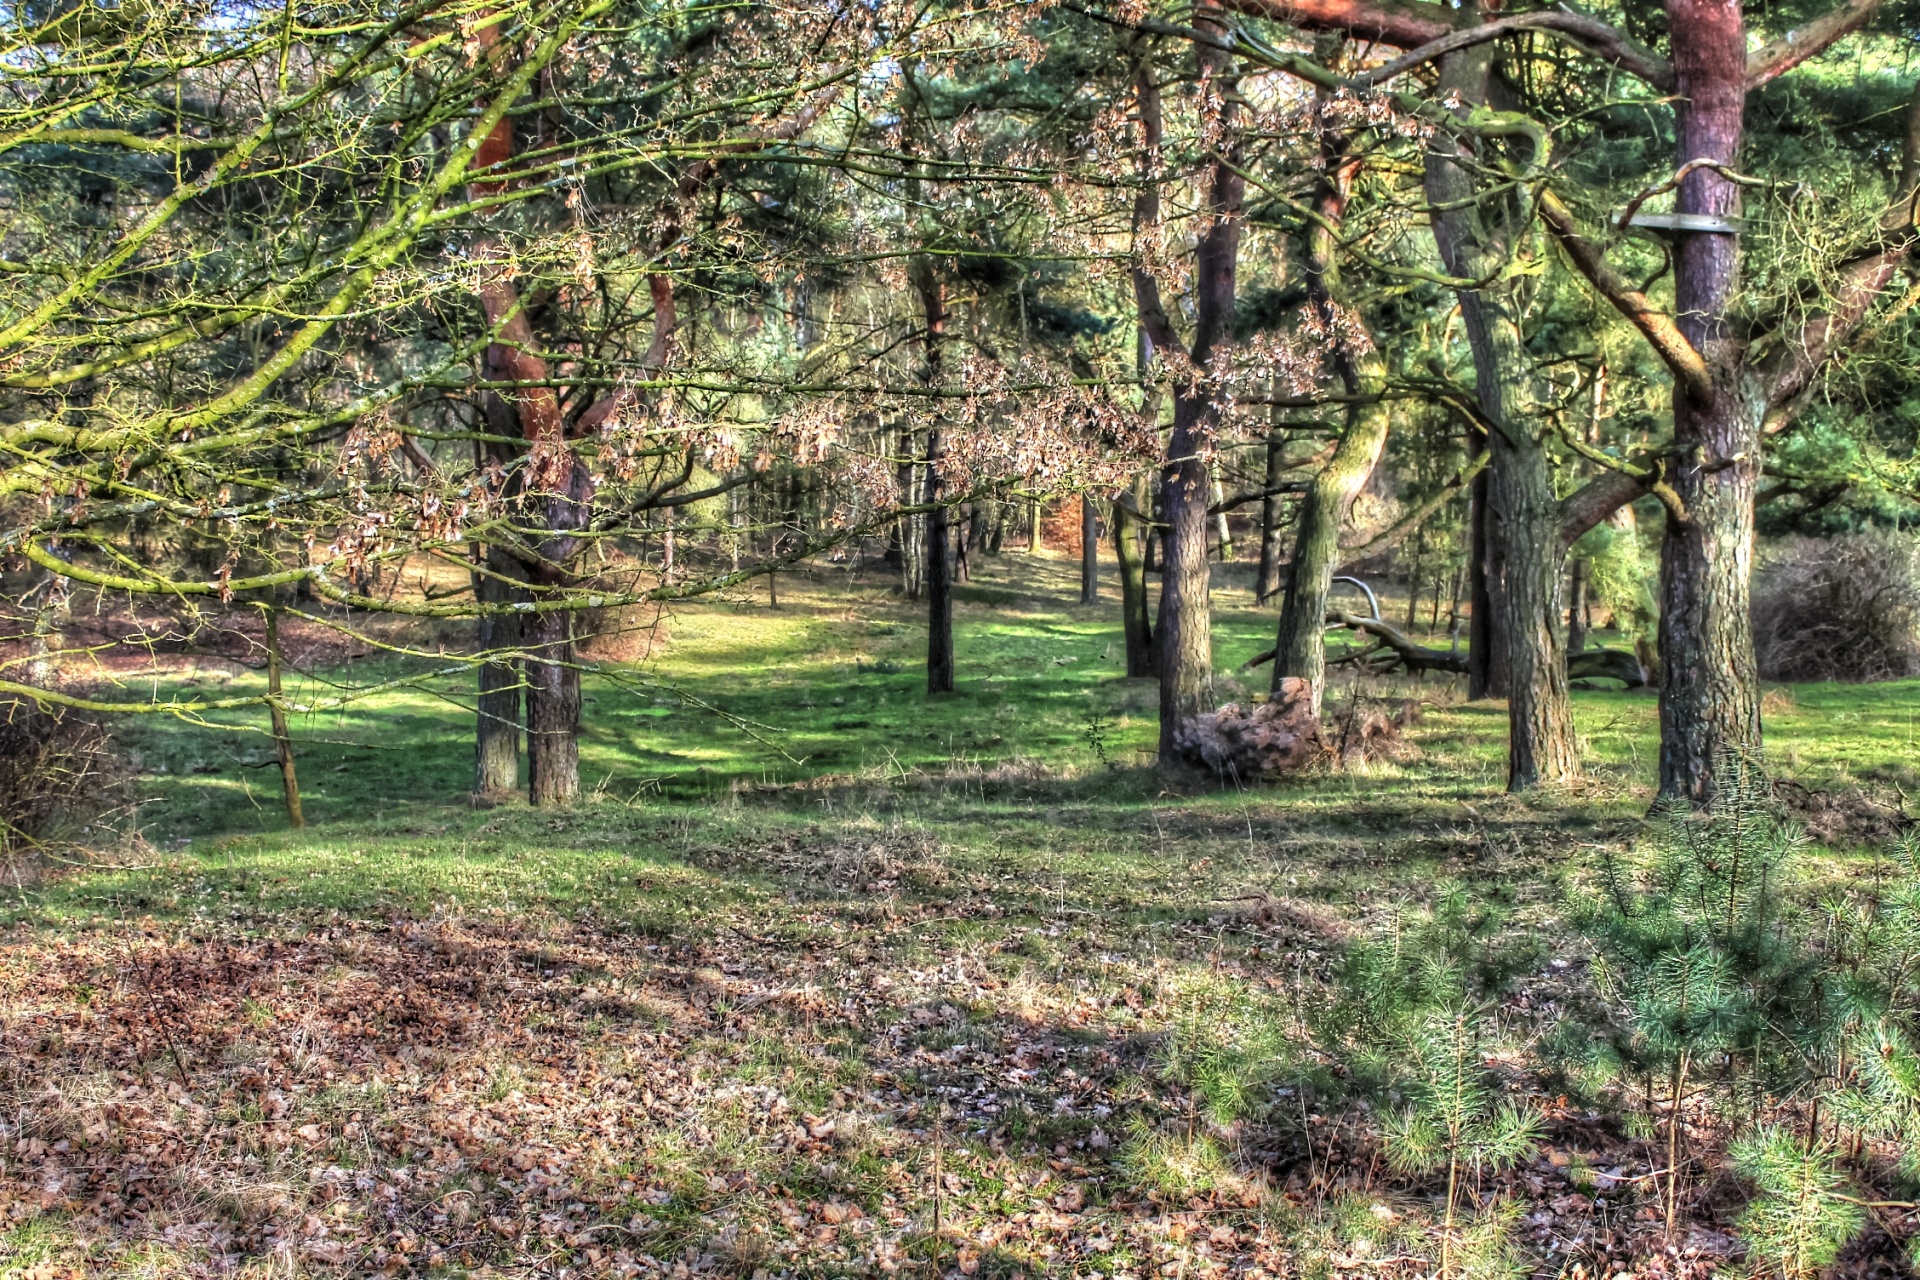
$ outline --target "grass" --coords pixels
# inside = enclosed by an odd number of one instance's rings
[[[1595,851],[1638,839],[1655,757],[1655,701],[1641,693],[1575,695],[1589,781],[1571,795],[1503,795],[1503,713],[1439,682],[1374,691],[1424,700],[1417,761],[1250,790],[1175,787],[1140,764],[1154,734],[1151,685],[1122,678],[1113,605],[1076,607],[1071,563],[1012,555],[982,564],[958,611],[959,692],[925,697],[914,612],[873,580],[782,578],[782,604],[719,602],[653,621],[653,656],[590,676],[582,773],[592,798],[566,812],[468,806],[471,719],[460,686],[426,685],[295,724],[312,828],[285,832],[264,740],[247,722],[144,724],[129,733],[153,854],[13,885],[0,898],[0,1090],[8,1102],[0,1180],[0,1275],[421,1272],[785,1275],[1291,1273],[1308,1263],[1417,1254],[1433,1210],[1420,1184],[1390,1184],[1368,1163],[1365,1114],[1328,1105],[1291,1051],[1347,938],[1388,929],[1456,882],[1578,969],[1561,921]],[[1908,778],[1920,684],[1799,687],[1769,703],[1772,751],[1810,783]],[[1607,1234],[1555,1164],[1541,1164],[1554,1210],[1528,1228],[1533,1249],[1579,1235],[1599,1263],[1645,1245],[1630,1229]],[[1222,669],[1264,647],[1271,615],[1224,589],[1215,634]],[[1562,1102],[1553,1136],[1582,1171],[1622,1158]],[[1566,999],[1567,971],[1546,964],[1504,1013],[1520,1028]],[[307,673],[310,688],[389,677],[389,663]],[[200,666],[181,680],[244,688],[255,675]]]

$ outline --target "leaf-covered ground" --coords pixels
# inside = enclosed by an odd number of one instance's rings
[[[1565,919],[1599,852],[1640,838],[1646,705],[1626,695],[1582,696],[1587,742],[1616,740],[1578,795],[1519,802],[1497,791],[1498,718],[1427,689],[1436,705],[1413,732],[1423,758],[1373,776],[1333,775],[1256,793],[1170,785],[1080,732],[1072,750],[931,758],[856,737],[869,765],[799,780],[745,767],[703,797],[601,797],[568,814],[464,808],[454,795],[377,804],[379,755],[351,774],[358,799],[304,834],[275,833],[273,809],[226,797],[211,828],[127,862],[15,880],[0,941],[0,1275],[1000,1275],[1413,1277],[1435,1271],[1441,1178],[1395,1173],[1382,1158],[1379,1121],[1319,1028],[1343,949],[1418,921],[1446,884],[1461,884],[1526,963],[1493,1017],[1487,1064],[1543,1121],[1544,1146],[1516,1171],[1474,1178],[1462,1201],[1506,1222],[1518,1275],[1742,1274],[1737,1182],[1690,1179],[1680,1229],[1668,1237],[1658,1199],[1664,1152],[1552,1078],[1534,1047],[1584,987],[1588,955]],[[1902,767],[1900,698],[1801,689],[1776,718],[1819,790]],[[1133,695],[1109,675],[1050,703],[1051,658],[1027,693],[1045,732],[1072,739],[1087,702]],[[825,662],[765,704],[830,706],[846,675]],[[1871,1232],[1849,1255],[1852,1274],[1898,1275],[1886,1234]],[[163,774],[171,789],[159,823],[191,822],[190,780]],[[1031,742],[1006,698],[975,729]],[[1819,874],[1843,879],[1873,870],[1866,854],[1824,856]],[[167,748],[217,751],[222,730],[172,731]],[[1012,631],[1056,622],[984,614],[969,625]],[[464,740],[423,732],[419,751],[459,756]],[[667,736],[630,750],[686,751]]]

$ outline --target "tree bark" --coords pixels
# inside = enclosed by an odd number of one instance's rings
[[[1574,559],[1571,565],[1567,632],[1567,651],[1570,657],[1583,651],[1586,647],[1588,628],[1588,599],[1590,566],[1585,556]]]
[[[1383,400],[1365,404],[1356,399],[1348,408],[1346,429],[1330,460],[1318,471],[1301,506],[1293,552],[1289,563],[1276,640],[1272,692],[1278,696],[1286,679],[1307,680],[1306,703],[1316,717],[1324,700],[1325,620],[1332,579],[1340,557],[1340,535],[1356,498],[1371,478],[1388,439],[1390,412]],[[1309,230],[1306,258],[1309,302],[1320,311],[1326,332],[1339,334],[1344,328],[1335,312],[1347,308],[1341,285],[1337,238],[1358,164],[1342,156],[1343,141],[1329,135],[1323,142],[1324,173],[1317,185],[1314,204],[1319,215]],[[1341,350],[1334,360],[1348,394],[1360,397],[1378,391],[1385,382],[1385,364],[1376,349],[1359,352]]]
[[[526,664],[527,726],[530,801],[536,806],[560,806],[572,802],[579,794],[579,763],[578,734],[581,708],[580,675],[576,660],[572,611],[554,610],[530,615],[525,628],[528,653]]]
[[[1512,281],[1503,280],[1480,290],[1460,290],[1462,317],[1472,350],[1480,411],[1491,425],[1482,532],[1489,555],[1487,582],[1505,644],[1509,709],[1509,789],[1516,790],[1571,780],[1577,772],[1569,694],[1558,630],[1558,591],[1562,561],[1559,506],[1553,490],[1551,462],[1543,435],[1548,420],[1535,399]],[[1433,233],[1450,273],[1475,279],[1491,277],[1509,256],[1501,219],[1482,213],[1466,158],[1442,144],[1429,153],[1426,193],[1437,208]],[[1441,89],[1470,104],[1486,102],[1491,66],[1491,46],[1480,46],[1442,59]]]
[[[1083,492],[1081,496],[1081,605],[1097,604],[1099,591],[1098,562],[1098,512],[1091,495]]]
[[[1124,495],[1112,504],[1111,528],[1121,587],[1121,604],[1127,675],[1134,678],[1154,677],[1158,674],[1144,560],[1144,529],[1134,516]],[[1135,486],[1134,504],[1135,509],[1147,486],[1144,482]]]
[[[1284,446],[1278,432],[1269,436],[1266,451],[1264,494],[1262,501],[1260,555],[1256,578],[1256,603],[1264,603],[1280,588],[1279,558],[1282,535],[1280,513],[1282,495],[1275,491],[1279,488]]]
[[[521,672],[512,660],[497,659],[481,663],[478,669],[479,692],[476,727],[476,761],[474,791],[480,797],[497,798],[512,795],[519,787],[521,739]],[[485,572],[473,573],[476,600],[480,605],[498,607],[526,597],[509,579],[517,569],[510,557],[488,549]],[[483,613],[477,621],[477,643],[482,653],[519,648],[523,641],[521,619],[513,614]]]
[[[1740,342],[1726,323],[1727,307],[1737,286],[1738,250],[1734,235],[1688,232],[1679,237],[1675,265],[1676,316],[1682,331],[1713,373],[1712,398],[1704,401],[1676,387],[1674,410],[1675,450],[1680,460],[1671,480],[1688,519],[1668,518],[1662,549],[1660,626],[1661,797],[1705,804],[1713,799],[1717,765],[1728,754],[1757,755],[1762,745],[1749,593],[1753,548],[1754,495],[1759,472],[1766,393],[1746,366]],[[1746,41],[1739,0],[1668,0],[1669,26],[1691,34],[1675,44],[1679,160],[1733,164],[1740,146],[1746,90]],[[1728,217],[1738,212],[1738,187],[1715,169],[1703,167],[1688,173],[1676,195],[1677,212]]]

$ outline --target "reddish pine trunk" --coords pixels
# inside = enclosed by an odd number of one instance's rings
[[[1753,499],[1760,463],[1764,392],[1746,365],[1741,345],[1726,324],[1726,311],[1739,281],[1737,236],[1695,231],[1680,235],[1675,264],[1676,315],[1681,330],[1713,371],[1713,398],[1705,403],[1676,387],[1674,425],[1677,465],[1672,482],[1689,518],[1669,521],[1662,548],[1660,642],[1661,796],[1700,804],[1713,798],[1716,762],[1727,753],[1757,753],[1762,745],[1749,601],[1753,538]],[[1704,159],[1732,166],[1740,146],[1746,85],[1746,43],[1739,0],[1668,0],[1669,27],[1688,36],[1674,41],[1680,164]],[[1726,217],[1738,212],[1738,188],[1718,171],[1701,167],[1684,179],[1677,196],[1677,212]]]

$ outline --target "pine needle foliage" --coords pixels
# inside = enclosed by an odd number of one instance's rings
[[[1734,1143],[1731,1153],[1735,1169],[1752,1182],[1756,1195],[1739,1221],[1739,1229],[1756,1261],[1787,1278],[1814,1276],[1836,1259],[1841,1249],[1865,1224],[1865,1209],[1845,1191],[1849,1181],[1839,1167],[1836,1148],[1825,1142],[1808,1143],[1782,1126],[1769,1125],[1752,1131]]]

